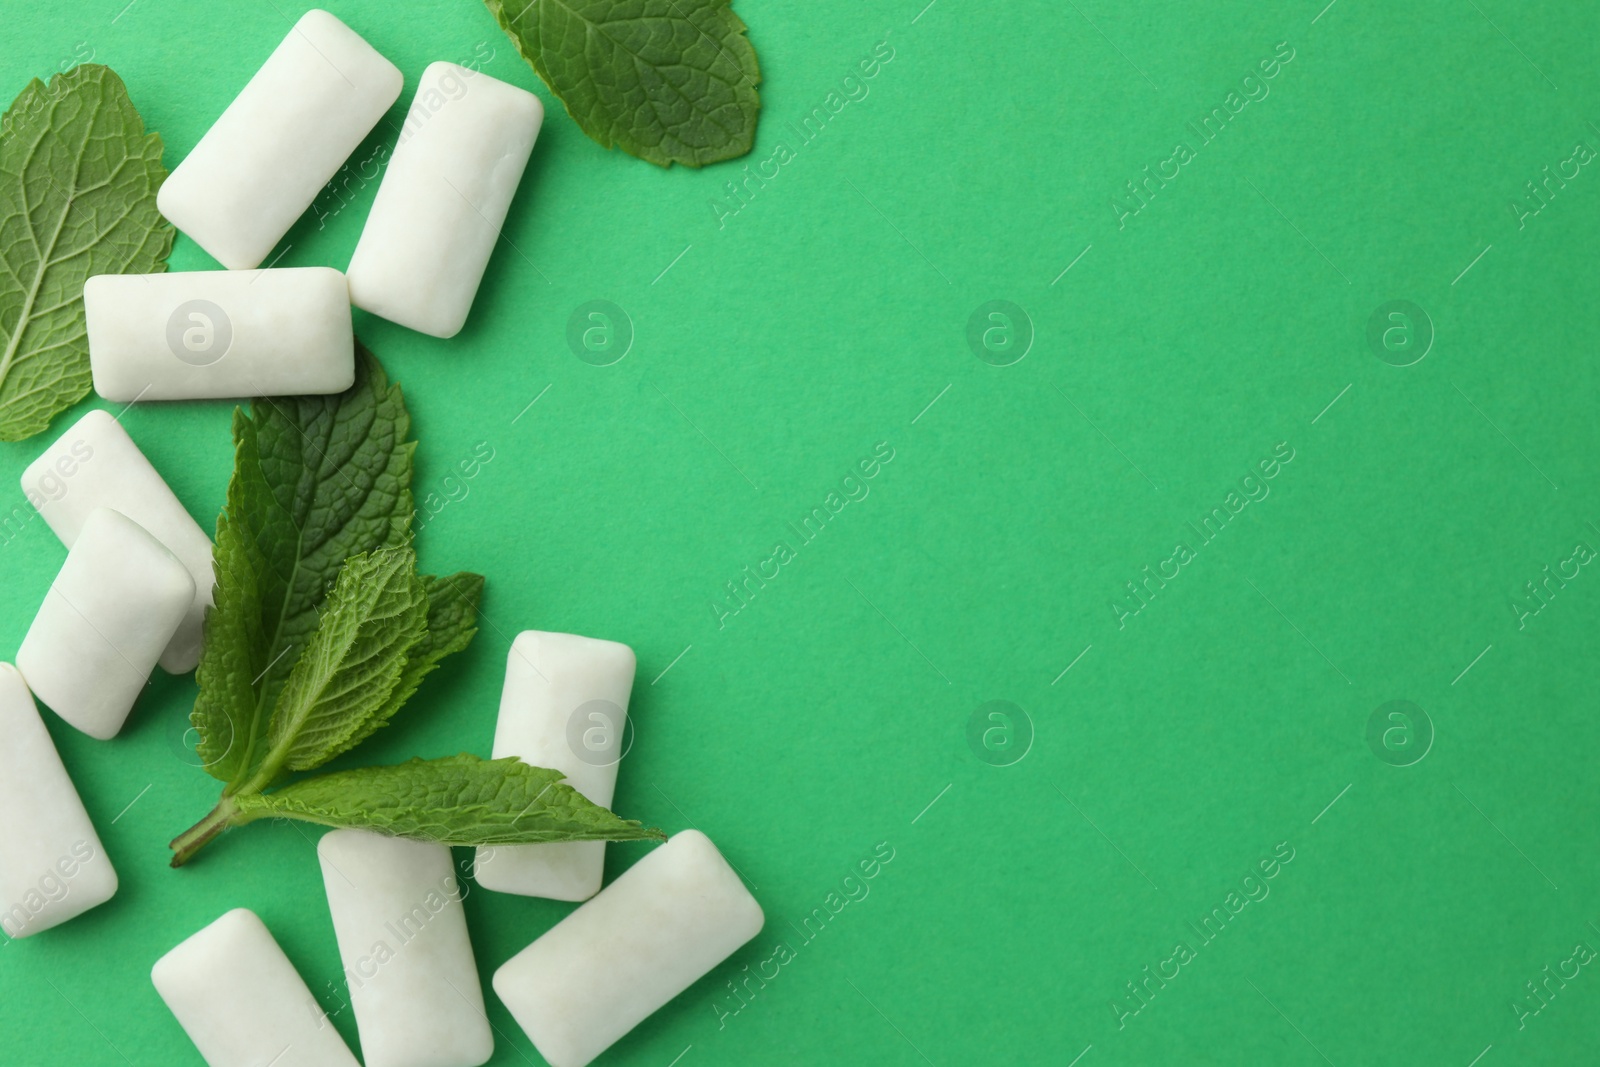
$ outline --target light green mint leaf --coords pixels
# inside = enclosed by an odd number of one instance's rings
[[[415,554],[408,546],[355,556],[346,562],[322,611],[319,624],[279,694],[268,734],[268,756],[259,777],[269,785],[282,770],[305,771],[321,766],[368,735],[367,722],[385,708],[406,671],[410,649],[423,640],[429,609],[423,581],[415,574]]]
[[[665,839],[661,832],[621,818],[591,802],[562,781],[559,772],[533,767],[512,758],[490,761],[468,754],[431,760],[415,759],[400,765],[344,771],[304,780],[270,793],[233,797],[235,825],[265,817],[290,818],[335,827],[355,827],[404,838],[464,846],[539,843],[567,841]]]
[[[200,690],[191,719],[199,734],[198,751],[207,770],[235,790],[264,761],[270,714],[289,675],[318,628],[318,612],[347,557],[408,544],[414,504],[410,490],[414,444],[408,441],[410,422],[399,386],[391,386],[376,359],[358,344],[356,381],[349,391],[335,396],[257,399],[249,414],[235,414],[236,463],[225,512],[218,523],[216,605],[207,615],[204,650],[197,674]]]
[[[156,211],[156,193],[165,177],[160,136],[146,132],[120,78],[104,65],[85,64],[53,77],[48,85],[33,79],[0,120],[0,440],[22,440],[46,429],[52,417],[89,393],[91,382],[82,289],[89,276],[112,273],[152,273],[164,270],[175,232]]]
[[[351,736],[345,749],[353,748],[388,723],[394,715],[414,694],[424,678],[434,670],[442,659],[468,647],[477,632],[476,621],[484,580],[480,574],[459,573],[442,578],[423,576],[421,580],[427,599],[427,626],[420,639],[411,648],[399,680],[385,703],[362,722]]]
[[[725,0],[486,0],[488,7],[524,56],[589,136],[608,148],[614,144],[631,154],[662,166],[676,162],[695,167],[745,155],[753,144],[759,109],[759,65],[743,24]]]

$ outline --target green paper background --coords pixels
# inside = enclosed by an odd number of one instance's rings
[[[1520,1022],[1511,1002],[1599,933],[1594,652],[1600,578],[1588,565],[1520,622],[1512,600],[1600,535],[1595,416],[1600,173],[1590,164],[1522,222],[1508,205],[1582,143],[1600,148],[1599,12],[1585,4],[1496,0],[1170,3],[739,3],[762,62],[764,118],[750,159],[703,170],[662,170],[593,144],[575,127],[475,0],[340,1],[331,8],[407,73],[398,119],[428,61],[481,58],[483,71],[540,93],[550,113],[466,331],[441,343],[358,313],[357,330],[406,389],[419,441],[416,492],[449,501],[418,537],[425,567],[487,574],[484,628],[355,763],[489,749],[506,651],[519,629],[565,630],[624,641],[637,650],[636,745],[622,766],[616,809],[671,831],[700,826],[749,879],[769,918],[759,938],[608,1052],[605,1064],[1533,1064],[1591,1062],[1600,983],[1586,966]],[[4,1062],[163,1065],[200,1062],[147,980],[154,959],[228,907],[255,908],[354,1045],[310,828],[262,824],[228,837],[184,871],[166,869],[166,841],[209,809],[217,790],[181,748],[193,681],[157,676],[120,738],[99,744],[45,716],[123,879],[115,900],[64,927],[0,948]],[[5,0],[0,96],[86,54],[117,69],[174,167],[303,11],[276,3],[143,0],[40,6]],[[230,472],[229,403],[145,404],[122,421],[204,527],[213,526]],[[22,499],[17,474],[87,403],[29,443],[0,445],[2,655],[12,655],[65,552]],[[465,904],[483,979],[571,907],[472,890]],[[377,183],[290,233],[280,265],[346,265]],[[1437,337],[1420,363],[1391,367],[1367,343],[1368,318],[1397,298],[1425,308]],[[636,336],[625,359],[597,368],[567,347],[568,316],[591,299],[622,307]],[[1366,741],[1374,709],[1399,698],[1422,707],[1437,735],[1421,762],[1395,767]],[[1020,363],[991,366],[968,345],[968,317],[994,299],[1024,308],[1034,339]],[[811,544],[788,530],[880,444],[894,456]],[[1283,43],[1294,56],[1210,145],[1188,130]],[[1294,457],[1209,545],[1190,530],[1281,444]],[[1279,844],[1294,855],[1209,945],[1191,929]],[[895,858],[809,943],[795,929],[879,844]],[[1021,707],[1009,751],[993,766],[968,741],[973,713],[993,699]],[[781,539],[797,556],[721,625],[712,604]],[[1112,199],[1183,141],[1196,156],[1121,225]],[[1196,556],[1134,616],[1111,606],[1182,540]],[[736,1015],[729,985],[786,940],[795,955]],[[786,161],[731,218],[711,205],[782,144]],[[491,992],[498,1065],[542,1062]],[[1127,992],[1183,940],[1195,956],[1144,1003]],[[879,43],[894,54],[836,115],[828,98]],[[173,269],[214,266],[180,236]],[[793,127],[818,106],[830,120],[809,143]],[[469,481],[450,480],[478,448],[494,453]],[[612,877],[648,846],[611,846]],[[356,163],[393,138],[381,125]]]

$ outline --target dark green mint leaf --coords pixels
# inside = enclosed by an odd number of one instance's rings
[[[753,144],[759,109],[759,65],[744,24],[724,0],[486,0],[488,7],[520,51],[589,136],[608,148],[614,144],[631,154],[662,166],[676,162],[695,167],[745,155]]]
[[[357,377],[350,391],[332,397],[258,398],[249,415],[235,414],[236,463],[226,510],[218,523],[216,606],[207,614],[204,651],[197,673],[200,691],[191,720],[199,733],[198,753],[210,773],[235,789],[263,763],[270,713],[284,684],[317,628],[319,610],[347,557],[408,544],[414,505],[410,489],[414,444],[407,441],[410,423],[399,386],[391,386],[376,359],[358,344]]]

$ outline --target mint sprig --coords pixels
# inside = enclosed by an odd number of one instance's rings
[[[759,110],[760,67],[742,21],[724,0],[485,0],[500,25],[587,135],[608,148],[614,144],[631,154],[664,167],[677,162],[694,168],[747,154],[753,143]]]
[[[162,272],[175,234],[156,209],[156,194],[167,173],[161,164],[162,142],[157,134],[147,133],[121,79],[105,65],[85,64],[53,77],[49,83],[31,80],[0,121],[0,440],[19,441],[45,430],[54,416],[86,395],[92,385],[82,293],[89,276],[112,273]]]
[[[332,397],[263,398],[234,414],[235,468],[217,530],[215,607],[206,616],[204,648],[196,676],[201,690],[192,714],[202,764],[234,792],[264,761],[269,723],[278,695],[319,625],[319,609],[348,557],[409,544],[412,510],[410,421],[399,386],[391,386],[372,353],[358,349],[356,380],[349,391]],[[474,618],[481,577],[464,589]]]
[[[508,759],[489,761],[467,755],[290,780],[352,749],[390,721],[444,657],[465,648],[473,638],[483,578],[465,573],[438,578],[418,574],[411,539],[413,450],[403,396],[363,347],[353,388],[335,397],[261,399],[234,417],[236,464],[217,538],[215,607],[207,614],[198,696],[192,716],[203,764],[225,784],[217,808],[171,843],[179,867],[226,829],[270,816],[463,845],[658,838],[662,835],[593,804],[551,772]]]
[[[309,779],[268,794],[245,795],[236,799],[242,822],[265,816],[290,818],[336,827],[357,827],[397,836],[465,846],[525,844],[590,839],[620,840],[658,838],[660,834],[621,820],[562,783],[560,772],[533,767],[512,758],[490,761],[468,753],[434,760],[415,759],[401,765],[350,770]]]

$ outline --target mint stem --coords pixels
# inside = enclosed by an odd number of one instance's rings
[[[175,854],[171,862],[173,868],[181,867],[194,857],[198,851],[233,825],[239,813],[231,798],[225,797],[210,813],[192,827],[173,840],[170,845]]]

